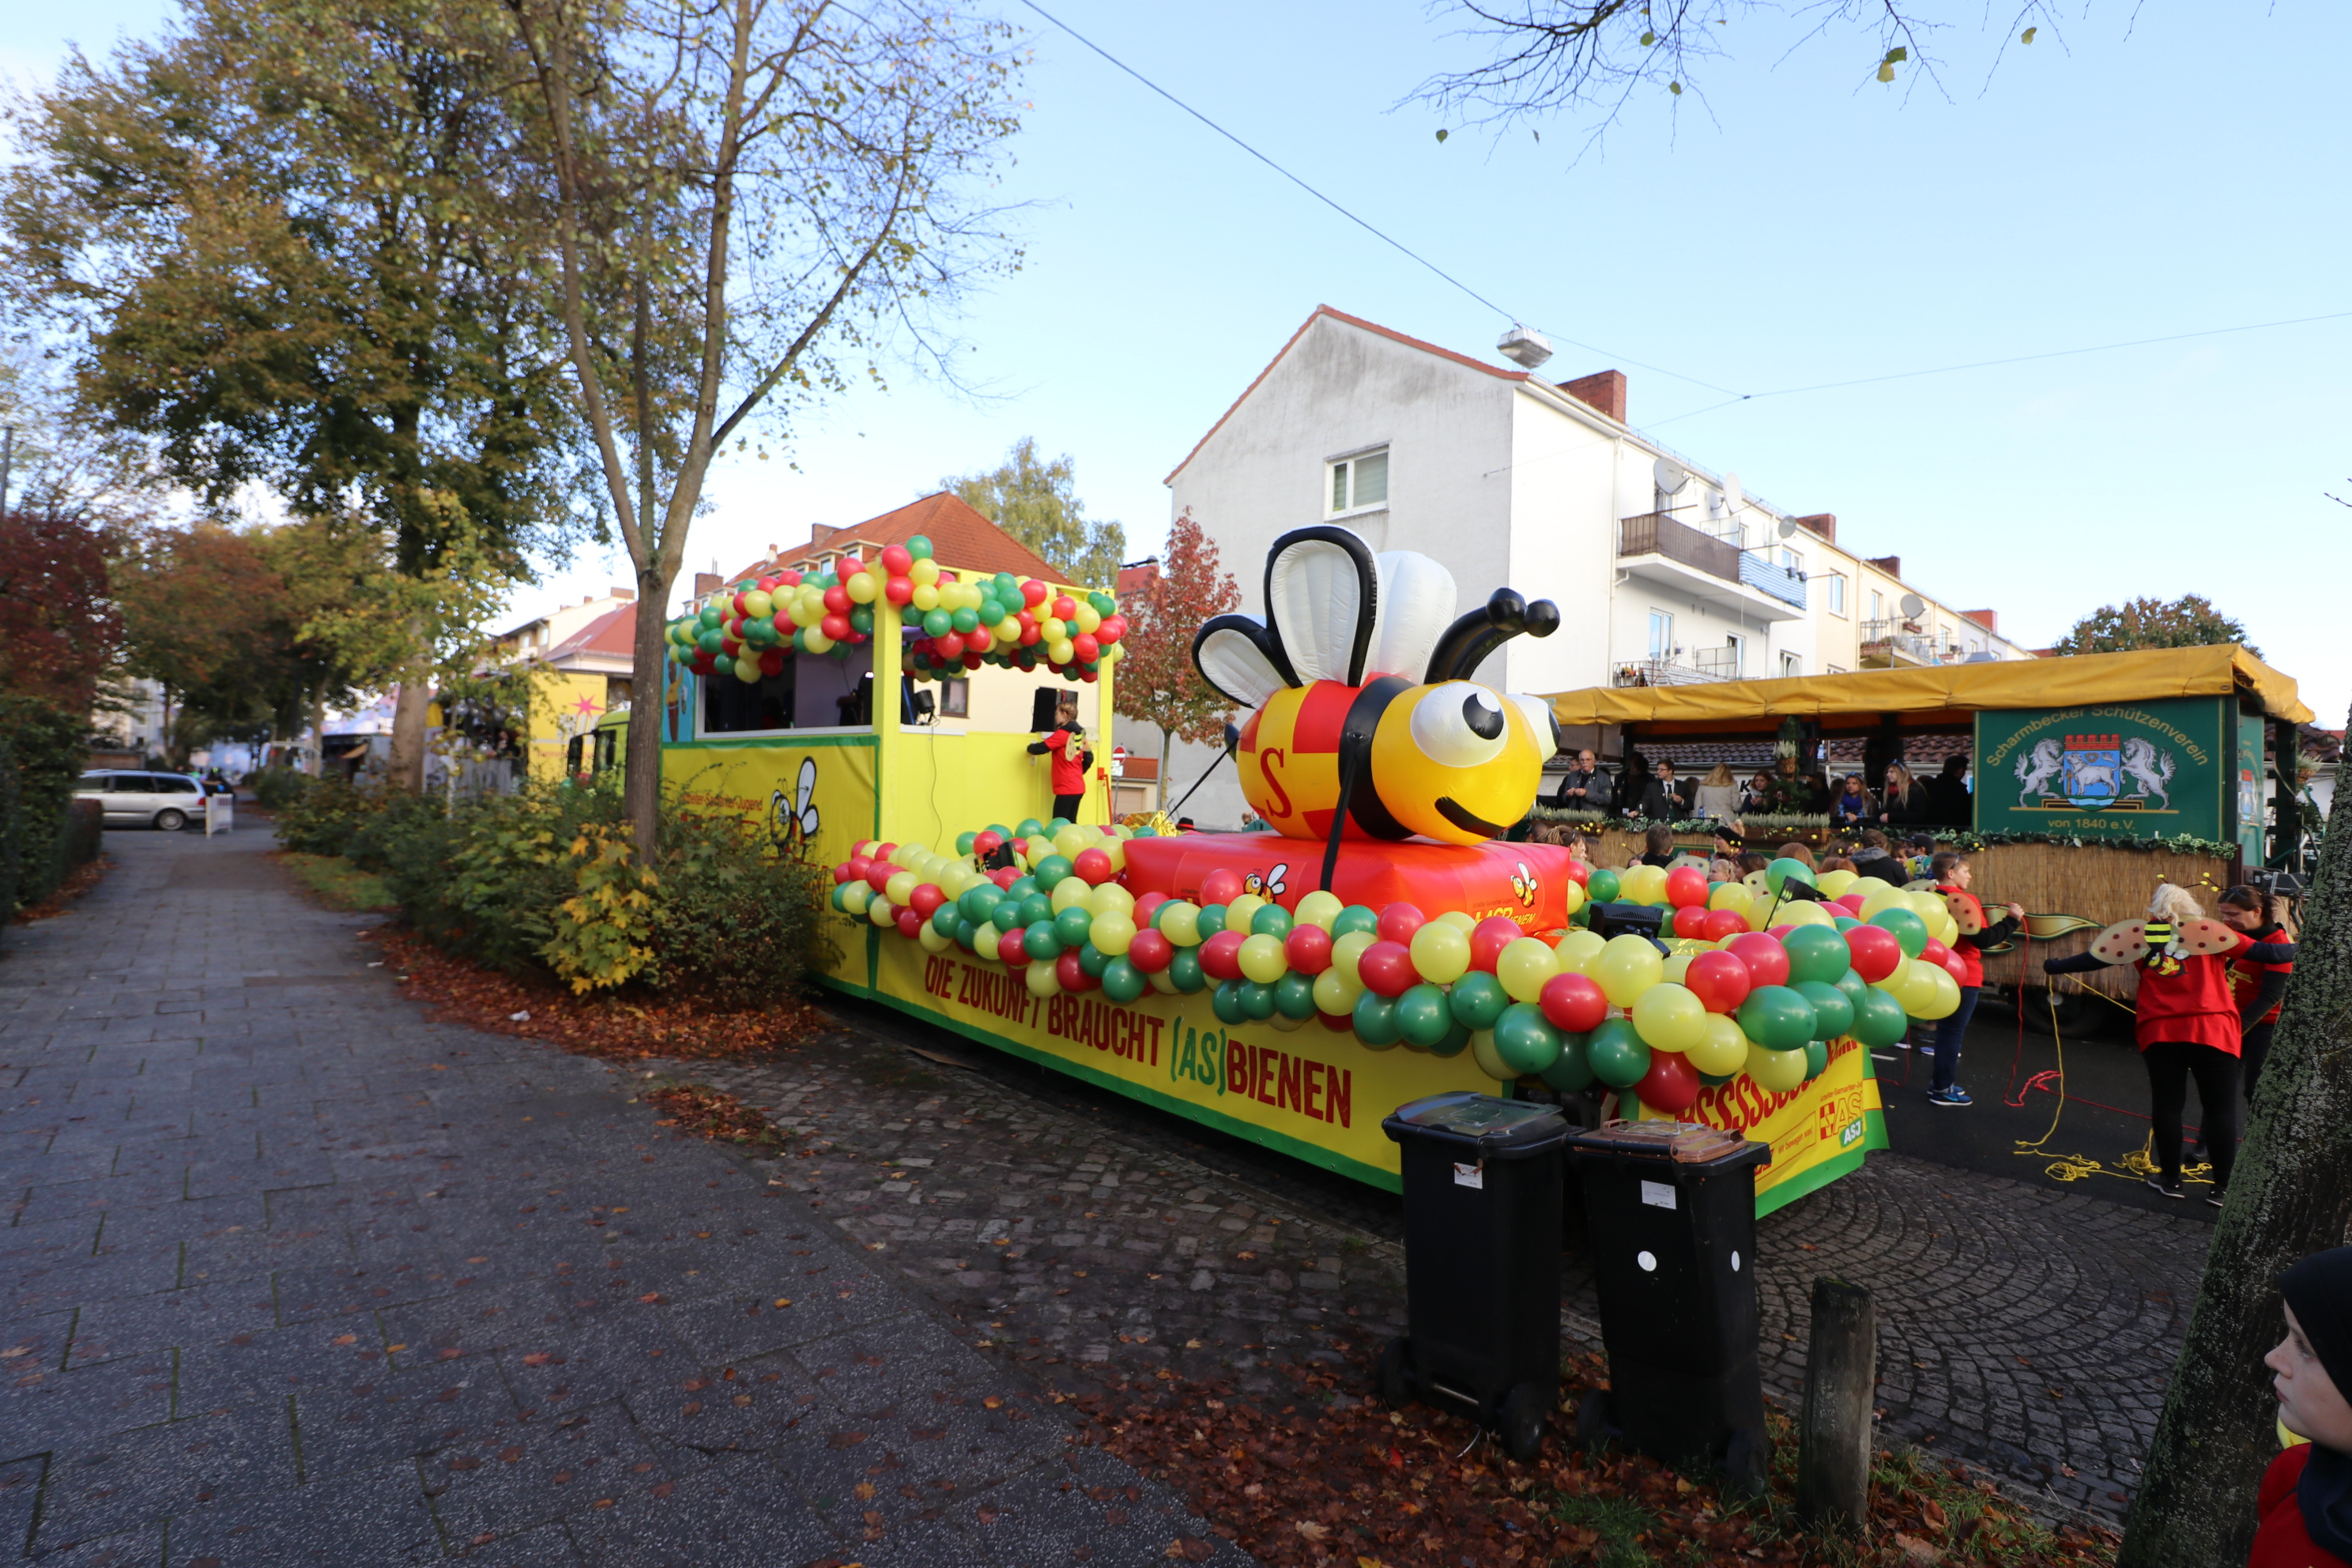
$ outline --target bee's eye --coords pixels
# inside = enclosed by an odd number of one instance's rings
[[[1433,689],[1412,709],[1409,730],[1417,747],[1433,761],[1454,767],[1474,767],[1493,760],[1503,749],[1507,722],[1499,700],[1486,689],[1469,682],[1447,682]]]

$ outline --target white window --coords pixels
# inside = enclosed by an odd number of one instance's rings
[[[1653,660],[1665,660],[1672,657],[1674,618],[1671,613],[1653,608],[1649,614],[1649,658]]]
[[[1826,607],[1830,613],[1843,617],[1846,614],[1846,580],[1841,573],[1824,576],[1824,599]]]
[[[1825,673],[1834,675],[1849,673],[1844,668],[1832,664],[1825,667]]]
[[[1802,675],[1802,660],[1799,654],[1792,652],[1784,652],[1780,657],[1780,675],[1784,678],[1795,678]]]
[[[1738,679],[1743,676],[1744,639],[1739,634],[1727,634],[1725,640],[1726,656],[1725,662],[1729,679]]]
[[[1884,619],[1884,602],[1881,594],[1876,591],[1871,591],[1868,595],[1868,619],[1875,621]]]
[[[1802,552],[1782,545],[1780,549],[1780,564],[1789,572],[1801,574],[1804,572],[1805,559]]]
[[[1329,514],[1336,516],[1385,506],[1388,497],[1389,453],[1381,449],[1329,463]]]

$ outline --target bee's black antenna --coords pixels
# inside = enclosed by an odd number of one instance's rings
[[[1517,592],[1507,587],[1496,590],[1483,608],[1462,616],[1443,634],[1430,658],[1426,683],[1470,679],[1483,660],[1514,636],[1525,635],[1544,638],[1559,628],[1561,616],[1553,602],[1542,599],[1528,605]]]

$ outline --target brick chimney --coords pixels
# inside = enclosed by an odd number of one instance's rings
[[[842,531],[839,528],[831,525],[818,524],[812,524],[812,545],[821,545],[836,533]]]
[[[724,580],[719,574],[697,572],[694,575],[692,595],[698,599],[716,592],[723,585]]]
[[[1877,558],[1867,558],[1866,563],[1876,568],[1889,575],[1899,578],[1901,574],[1901,558],[1897,555]]]
[[[1836,516],[1829,512],[1799,517],[1794,520],[1799,525],[1827,542],[1834,543],[1836,536]]]
[[[1990,609],[1975,609],[1961,612],[1963,617],[1978,624],[1989,632],[1998,636],[1997,611]]]
[[[1561,390],[1621,423],[1625,422],[1626,404],[1626,378],[1621,371],[1612,369],[1587,375],[1562,384]]]
[[[625,602],[633,602],[636,596],[636,590],[631,587],[614,586],[610,591],[610,597]]]

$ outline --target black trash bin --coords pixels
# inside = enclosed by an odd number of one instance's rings
[[[1559,1261],[1562,1146],[1570,1131],[1557,1107],[1457,1091],[1409,1102],[1382,1121],[1383,1131],[1400,1144],[1403,1182],[1409,1331],[1386,1349],[1380,1368],[1381,1394],[1394,1408],[1415,1400],[1468,1416],[1497,1433],[1514,1458],[1532,1458],[1558,1391],[1560,1350]]]
[[[1579,1435],[1587,1443],[1612,1436],[1674,1465],[1720,1467],[1737,1489],[1762,1486],[1769,1456],[1758,1359],[1759,1306],[1755,1278],[1754,1172],[1770,1160],[1769,1145],[1699,1123],[1619,1121],[1570,1134],[1567,1149],[1581,1177],[1612,1389],[1589,1395],[1578,1412]]]

